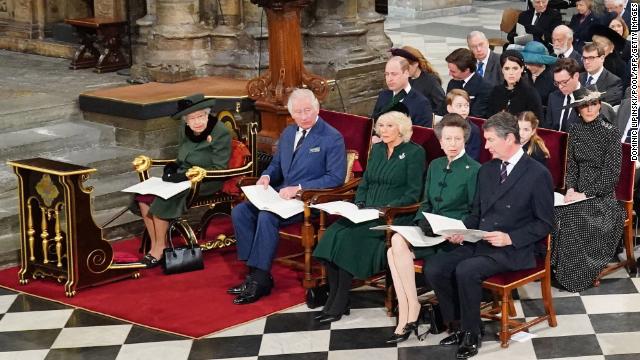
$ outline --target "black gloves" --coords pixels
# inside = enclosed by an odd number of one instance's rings
[[[354,204],[356,205],[358,209],[362,209],[365,208],[365,203],[363,202],[358,202]]]
[[[184,172],[178,172],[180,166],[175,162],[171,162],[164,166],[162,179],[163,181],[176,183],[188,180]]]
[[[415,221],[414,220],[415,225],[419,227],[422,231],[425,236],[431,237],[435,237],[437,235],[435,234],[434,234],[432,229],[429,223],[426,219],[419,219]]]

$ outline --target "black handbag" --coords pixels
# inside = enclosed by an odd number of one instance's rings
[[[324,305],[327,301],[329,292],[329,288],[328,284],[324,284],[313,288],[307,289],[306,296],[306,304],[308,308],[313,309]]]
[[[164,249],[163,252],[164,257],[163,268],[165,274],[173,274],[205,269],[202,254],[202,250],[197,244],[191,243],[185,246],[175,247],[172,242],[172,232],[174,225],[172,224],[169,229],[168,234],[168,240],[170,247]]]
[[[429,333],[434,334],[439,334],[443,332],[445,328],[442,316],[440,309],[439,304],[427,303],[423,305],[424,309],[423,317],[425,317],[424,322],[430,324]]]

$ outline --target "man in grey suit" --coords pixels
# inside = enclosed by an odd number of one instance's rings
[[[492,86],[501,85],[503,81],[503,76],[500,64],[500,56],[490,50],[488,40],[483,32],[477,31],[473,31],[468,34],[467,39],[468,48],[472,51],[477,62],[476,67],[476,74],[480,75],[488,83]]]
[[[605,56],[603,48],[599,47],[594,43],[588,43],[583,48],[583,57],[585,72],[580,75],[580,81],[583,86],[595,85],[599,92],[605,92],[601,98],[601,100],[608,103],[613,106],[620,104],[623,93],[623,87],[622,80],[611,72],[604,68],[604,62]]]

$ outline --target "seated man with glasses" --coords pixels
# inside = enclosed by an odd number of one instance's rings
[[[604,49],[598,46],[594,43],[587,43],[583,48],[583,58],[584,67],[586,71],[580,75],[580,83],[584,86],[595,85],[598,91],[603,92],[601,101],[606,102],[613,106],[620,104],[623,94],[623,87],[622,80],[617,76],[608,70],[604,68],[604,64],[605,56]]]
[[[574,59],[568,58],[558,60],[553,70],[554,84],[557,89],[549,95],[545,118],[540,127],[567,132],[571,126],[579,121],[578,117],[573,108],[563,108],[573,100],[573,92],[581,87],[579,79],[580,66]]]

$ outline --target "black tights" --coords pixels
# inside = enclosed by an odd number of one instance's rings
[[[332,262],[325,263],[330,292],[326,302],[323,308],[323,312],[330,315],[336,316],[343,315],[349,305],[349,293],[351,286],[353,275]]]

